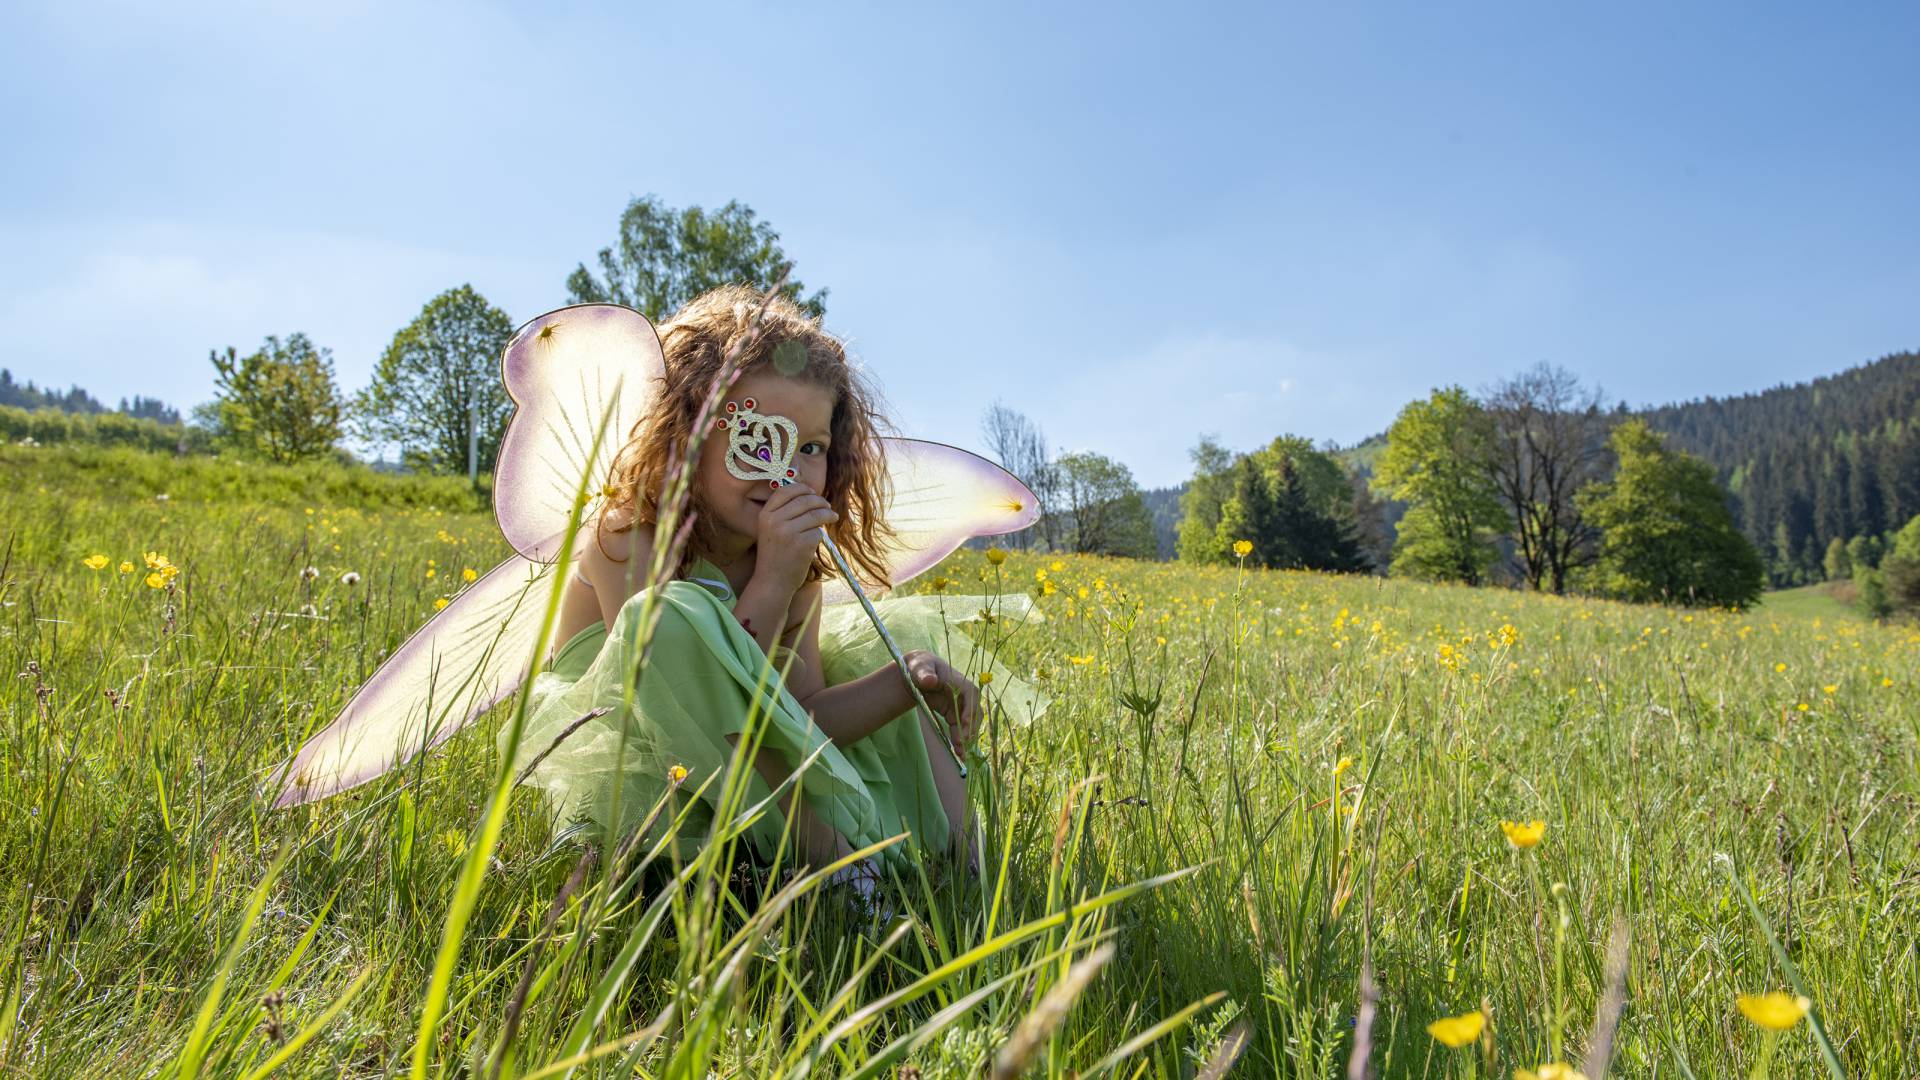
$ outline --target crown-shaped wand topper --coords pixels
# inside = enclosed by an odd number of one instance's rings
[[[748,397],[740,402],[725,402],[725,415],[716,419],[716,428],[723,430],[729,443],[725,464],[731,475],[744,480],[766,480],[773,489],[793,484],[797,474],[791,465],[797,444],[798,425],[785,416],[756,412],[756,400]],[[823,527],[816,530],[842,575],[901,672],[916,704],[933,721],[964,779],[969,771],[953,747],[951,733],[943,717],[926,702],[901,652],[840,550]]]

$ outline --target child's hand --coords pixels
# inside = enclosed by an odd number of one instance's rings
[[[916,650],[904,654],[908,669],[929,706],[942,714],[956,755],[963,758],[977,728],[979,690],[974,684],[937,654]]]
[[[773,491],[760,510],[754,577],[780,585],[789,596],[803,585],[820,541],[817,530],[839,519],[827,500],[802,483],[796,482]]]

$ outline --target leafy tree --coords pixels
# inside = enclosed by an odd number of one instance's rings
[[[1533,589],[1565,593],[1570,571],[1591,558],[1595,532],[1580,517],[1574,496],[1581,487],[1600,477],[1605,467],[1607,419],[1601,408],[1601,392],[1584,388],[1570,371],[1542,363],[1531,370],[1495,384],[1487,393],[1485,407],[1492,422],[1490,465],[1493,483],[1510,515],[1515,552],[1524,578]]]
[[[1829,542],[1823,561],[1824,570],[1829,581],[1838,581],[1852,578],[1852,565],[1846,541],[1837,535]]]
[[[1053,464],[1059,475],[1061,507],[1065,514],[1064,545],[1073,551],[1151,558],[1156,553],[1151,518],[1130,471],[1125,465],[1092,451],[1063,454]]]
[[[1495,556],[1490,532],[1506,523],[1506,517],[1490,477],[1490,427],[1484,411],[1458,386],[1433,391],[1429,398],[1406,405],[1387,433],[1387,446],[1378,458],[1373,488],[1410,506],[1399,527],[1392,567],[1394,574],[1481,584]]]
[[[1854,578],[1857,588],[1857,607],[1868,618],[1885,618],[1894,611],[1889,597],[1885,579],[1878,569],[1857,564]]]
[[[1862,569],[1877,569],[1883,552],[1883,545],[1879,536],[1869,534],[1851,538],[1847,545],[1848,559],[1856,577]]]
[[[416,318],[396,334],[377,364],[370,384],[360,397],[360,411],[369,441],[399,444],[403,460],[420,469],[455,473],[468,467],[470,437],[474,443],[474,464],[490,468],[512,406],[500,377],[500,356],[513,330],[511,320],[465,283],[430,299]]]
[[[1725,494],[1707,463],[1684,452],[1670,451],[1643,421],[1631,420],[1616,428],[1609,443],[1620,464],[1612,480],[1591,484],[1579,494],[1580,510],[1601,530],[1600,550],[1588,579],[1597,592],[1628,601],[1742,607],[1756,600],[1766,584],[1765,569],[1752,543],[1737,529]]]
[[[1210,435],[1203,435],[1199,444],[1189,452],[1196,471],[1181,499],[1182,516],[1178,529],[1177,552],[1181,561],[1198,564],[1224,562],[1230,558],[1227,547],[1221,543],[1220,526],[1223,505],[1231,495],[1233,480],[1231,474],[1236,457]]]
[[[1920,614],[1920,515],[1917,515],[1899,530],[1881,561],[1879,571],[1884,581],[1887,603],[1894,612],[1905,614]]]
[[[734,200],[711,213],[695,205],[678,211],[651,195],[631,200],[620,220],[618,239],[598,253],[599,276],[581,263],[565,281],[571,299],[577,303],[610,302],[629,306],[657,322],[695,297],[722,285],[743,283],[763,288],[770,286],[791,263],[778,243],[779,234],[750,208]],[[802,299],[803,284],[789,276],[779,291],[818,318],[825,313],[826,288]]]
[[[269,335],[260,350],[241,358],[234,347],[209,353],[216,372],[216,400],[197,412],[197,418],[214,432],[218,443],[283,464],[328,453],[341,436],[348,405],[335,383],[330,350],[316,348],[304,333],[294,333],[284,341]]]

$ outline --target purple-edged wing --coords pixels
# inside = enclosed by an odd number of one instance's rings
[[[665,364],[657,336],[648,319],[631,309],[607,303],[562,308],[532,320],[517,331],[503,352],[501,372],[516,407],[500,446],[494,477],[496,517],[509,543],[525,557],[548,563],[561,553],[551,549],[553,538],[562,537],[583,475],[590,495],[604,484],[612,461],[652,403],[662,384]],[[594,447],[604,419],[604,437]]]
[[[895,586],[932,568],[969,538],[1010,533],[1034,525],[1041,517],[1034,495],[1019,479],[989,460],[959,448],[921,440],[884,438],[890,494],[885,516],[896,537],[882,555]],[[844,581],[830,582],[824,591],[825,603],[849,602],[855,598]],[[861,582],[871,593],[876,583]]]
[[[515,555],[466,588],[390,656],[329,725],[306,742],[286,768],[274,806],[278,808],[315,801],[370,781],[444,741],[484,711],[513,693],[526,676],[550,590],[552,567]]]

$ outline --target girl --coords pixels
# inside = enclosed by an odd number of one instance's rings
[[[951,640],[967,669],[990,671],[1002,704],[1027,717],[1036,711],[1037,695],[976,649],[964,633],[947,635],[939,608],[909,600],[881,602],[884,616],[928,705],[942,712],[952,749],[915,705],[901,674],[857,607],[822,604],[822,587],[839,576],[817,541],[823,527],[862,578],[884,583],[883,459],[871,394],[847,360],[844,345],[784,298],[767,302],[757,339],[749,334],[762,297],[745,287],[727,287],[693,300],[659,328],[665,382],[613,465],[605,503],[582,531],[556,631],[562,645],[538,679],[513,768],[527,782],[544,790],[561,818],[617,838],[629,834],[670,788],[689,794],[725,768],[751,714],[765,715],[749,798],[762,799],[825,742],[830,744],[747,839],[761,857],[774,853],[789,815],[800,856],[815,866],[904,831],[915,851],[959,854],[967,843],[966,788],[954,758],[964,755],[981,717],[980,688],[927,645]],[[660,500],[676,450],[686,448],[730,347],[752,340],[725,400],[791,420],[796,429],[792,483],[779,488],[731,474],[725,436],[705,438],[692,473],[691,534],[673,579],[653,590],[659,616],[642,673],[635,673]],[[712,824],[713,804],[702,800],[679,829],[682,847],[698,844]],[[954,604],[971,619],[980,604]]]

